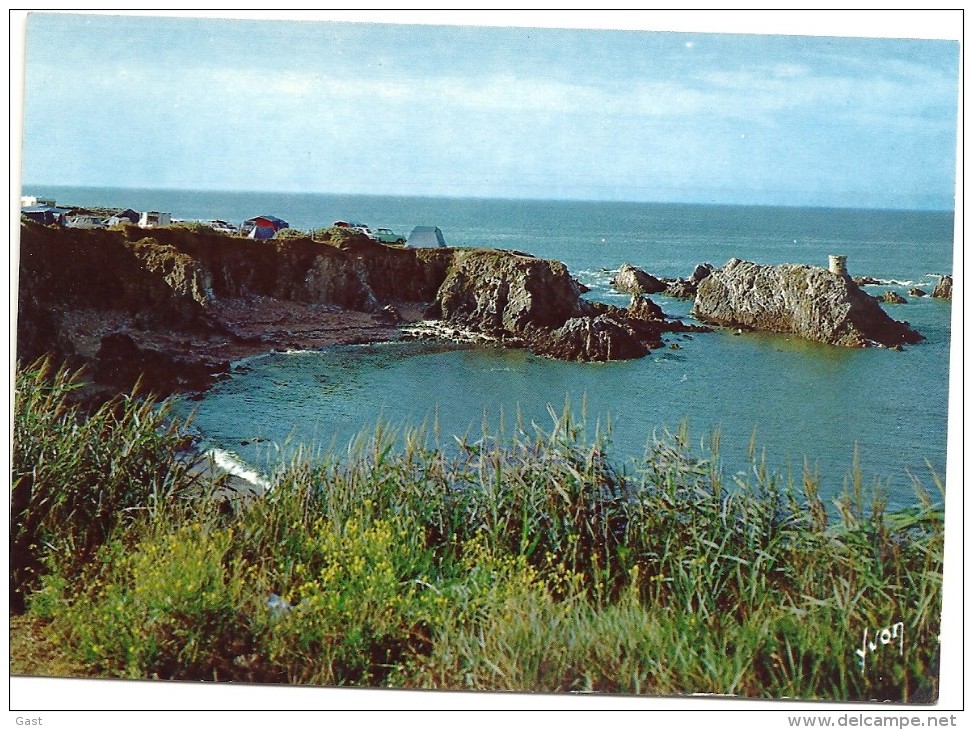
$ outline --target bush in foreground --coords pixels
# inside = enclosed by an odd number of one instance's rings
[[[26,590],[36,587],[45,559],[55,561],[62,576],[71,577],[92,559],[96,550],[113,535],[116,529],[135,518],[137,511],[161,505],[188,477],[188,463],[173,459],[181,440],[178,423],[173,420],[167,407],[127,395],[113,399],[86,415],[73,397],[80,386],[81,373],[53,368],[49,360],[43,359],[17,371],[16,382],[11,488],[10,577],[11,597],[16,603]]]

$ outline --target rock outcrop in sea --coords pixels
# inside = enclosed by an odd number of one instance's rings
[[[612,279],[611,284],[615,289],[623,293],[642,295],[649,295],[663,292],[666,288],[665,282],[642,270],[625,262],[619,269]]]
[[[889,304],[903,304],[907,303],[907,300],[895,291],[890,290],[875,299],[879,301]]]
[[[667,320],[658,307],[640,295],[634,295],[630,307],[621,308],[582,299],[580,288],[563,263],[516,253],[480,249],[457,251],[436,296],[433,313],[449,324],[487,334],[502,342],[524,346],[539,354],[565,360],[602,361],[643,357],[650,349],[662,346],[661,333],[697,329],[676,321]]]
[[[728,327],[788,333],[807,339],[840,346],[861,347],[872,345],[894,346],[919,342],[924,338],[906,323],[894,320],[887,315],[875,299],[864,292],[849,278],[820,267],[801,265],[769,266],[733,259],[699,283],[692,314],[702,321]]]
[[[932,292],[931,296],[935,298],[951,300],[952,298],[952,276],[948,275],[945,275],[940,277]]]

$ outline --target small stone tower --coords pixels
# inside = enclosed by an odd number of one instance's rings
[[[829,255],[829,271],[849,279],[846,262],[848,257],[844,255]]]

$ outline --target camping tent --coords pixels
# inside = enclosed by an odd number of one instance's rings
[[[254,239],[273,239],[278,231],[290,227],[286,221],[271,215],[262,215],[244,221],[241,227],[241,235]]]
[[[406,246],[412,248],[430,248],[447,247],[442,231],[438,227],[432,226],[416,226],[410,234]]]
[[[46,205],[36,205],[21,208],[21,214],[30,219],[44,225],[66,225],[66,215],[71,212],[70,209],[64,209]]]
[[[107,224],[108,226],[112,226],[122,224],[137,224],[141,217],[139,213],[130,208],[116,213],[108,219]]]

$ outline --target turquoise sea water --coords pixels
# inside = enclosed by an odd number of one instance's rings
[[[845,350],[769,334],[713,333],[669,336],[681,349],[658,349],[642,360],[602,364],[562,363],[517,351],[410,343],[341,348],[322,352],[276,353],[248,360],[197,404],[195,424],[206,443],[225,456],[265,471],[297,444],[344,448],[353,436],[382,419],[398,425],[437,421],[444,443],[454,434],[479,435],[483,421],[495,428],[520,418],[550,426],[549,406],[560,412],[567,400],[579,415],[584,404],[590,428],[611,418],[613,450],[619,463],[641,456],[650,437],[687,419],[697,442],[719,428],[722,460],[728,474],[744,468],[752,434],[775,470],[800,472],[804,459],[820,470],[825,495],[839,491],[857,447],[866,479],[881,478],[895,507],[913,503],[910,472],[931,487],[928,463],[941,476],[945,471],[950,303],[908,296],[908,305],[883,305],[894,318],[907,320],[928,339],[901,352],[879,349]],[[537,201],[422,199],[347,196],[46,188],[24,192],[56,196],[59,204],[113,206],[167,210],[178,218],[220,218],[238,223],[256,214],[276,214],[298,228],[311,229],[349,218],[407,233],[416,225],[439,225],[449,244],[513,249],[564,261],[596,299],[623,304],[627,300],[608,287],[612,270],[627,262],[661,276],[686,276],[702,260],[721,265],[732,256],[769,264],[792,262],[826,266],[829,253],[846,254],[851,275],[869,275],[887,282],[868,290],[906,292],[912,285],[931,291],[934,275],[952,271],[953,217],[951,212],[887,211]],[[688,316],[691,302],[653,297],[670,316]]]

